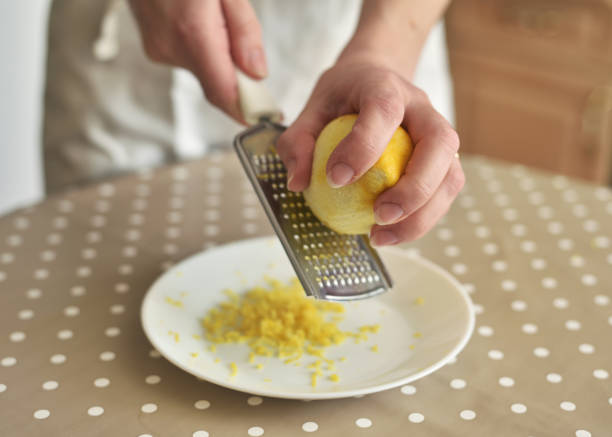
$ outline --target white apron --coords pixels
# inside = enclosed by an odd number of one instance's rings
[[[200,157],[213,148],[229,147],[233,136],[243,128],[206,102],[196,79],[188,71],[154,64],[144,56],[135,22],[124,0],[87,1],[62,0],[53,2],[50,18],[44,129],[45,176],[48,193],[129,171]],[[266,84],[284,112],[286,124],[290,124],[299,114],[320,74],[332,65],[353,32],[359,15],[361,0],[252,0],[253,5],[262,26],[269,73]],[[415,83],[427,92],[435,107],[452,122],[453,118],[451,91],[447,65],[443,27],[440,22],[430,35],[415,74]]]

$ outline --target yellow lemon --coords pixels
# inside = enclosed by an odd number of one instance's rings
[[[356,113],[338,117],[327,124],[318,137],[315,146],[310,184],[303,194],[308,205],[316,217],[324,224],[338,233],[347,234],[367,234],[375,222],[374,217],[373,204],[379,194],[396,184],[403,172],[412,152],[413,146],[409,135],[402,127],[398,127],[378,161],[361,177],[351,184],[338,188],[332,188],[328,183],[326,176],[326,166],[330,155],[342,139],[349,134],[357,118]]]

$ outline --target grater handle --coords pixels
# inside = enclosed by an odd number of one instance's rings
[[[243,117],[249,126],[255,125],[261,121],[266,120],[279,123],[282,119],[282,112],[267,88],[261,81],[256,81],[246,75],[237,68],[236,72],[240,103],[240,107]]]

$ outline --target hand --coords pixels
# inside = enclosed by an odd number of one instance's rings
[[[350,135],[341,141],[330,157],[327,166],[328,182],[333,186],[344,186],[358,179],[378,160],[396,128],[401,125],[407,128],[415,147],[404,173],[396,185],[379,195],[374,205],[376,223],[369,234],[374,245],[388,245],[414,240],[427,233],[447,211],[464,184],[464,175],[456,153],[459,147],[458,136],[447,121],[432,107],[426,95],[384,64],[365,58],[340,59],[337,64],[322,75],[302,113],[278,140],[278,153],[288,169],[288,188],[294,191],[303,191],[309,184],[313,152],[316,138],[325,125],[335,117],[348,113],[360,113]]]
[[[235,65],[254,79],[261,79],[267,75],[267,67],[261,37],[261,29],[256,16],[248,0],[129,0],[139,26],[146,54],[154,61],[188,69],[197,77],[201,84],[207,99],[213,104],[238,121],[244,123],[239,106],[239,100],[235,72]]]

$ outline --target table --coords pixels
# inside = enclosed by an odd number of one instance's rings
[[[228,241],[273,233],[234,155],[216,154],[204,160],[125,177],[56,196],[0,219],[0,436],[212,436],[373,436],[437,436],[612,437],[612,245],[612,194],[609,189],[478,157],[462,157],[468,182],[446,218],[422,240],[402,247],[418,252],[452,272],[470,292],[477,314],[476,330],[465,350],[450,365],[412,384],[361,398],[305,402],[255,397],[200,381],[170,364],[151,348],[140,327],[139,308],[144,292],[162,271],[186,256]]]

